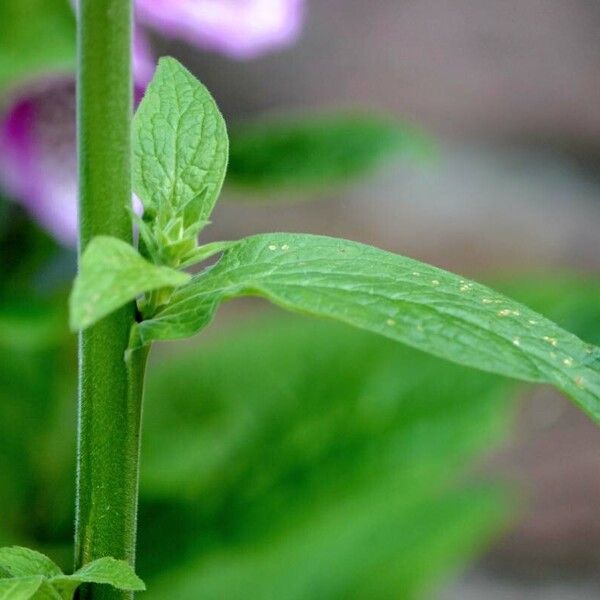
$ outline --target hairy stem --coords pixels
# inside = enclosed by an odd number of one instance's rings
[[[79,349],[79,399],[75,561],[77,567],[97,558],[109,556],[134,562],[135,550],[140,430],[143,379],[147,351],[132,354],[126,364],[124,357],[136,309],[132,303],[80,334]],[[131,43],[132,19],[131,0],[80,0],[78,23],[78,134],[80,253],[94,236],[102,234],[132,242],[131,220],[126,207],[131,203],[131,154],[130,137],[132,109]],[[103,586],[92,585],[82,589],[79,597],[87,599],[124,599],[132,596]]]

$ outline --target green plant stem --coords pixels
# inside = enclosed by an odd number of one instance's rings
[[[133,354],[126,364],[124,357],[136,309],[132,303],[80,334],[79,351],[79,392],[77,490],[75,567],[108,555],[134,563],[135,550],[142,388],[147,351]],[[126,208],[131,203],[131,134],[132,100],[131,52],[132,9],[131,0],[80,0],[78,24],[78,155],[79,168],[80,253],[95,235],[110,235],[131,243],[132,237],[131,219]],[[132,596],[103,586],[92,585],[82,589],[80,599],[124,599]]]

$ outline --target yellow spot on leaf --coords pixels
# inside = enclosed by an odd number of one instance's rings
[[[498,312],[498,315],[503,317],[510,316],[519,316],[520,312],[517,310],[505,309],[503,309]]]

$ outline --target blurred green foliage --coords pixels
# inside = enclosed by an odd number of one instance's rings
[[[302,320],[266,318],[243,331],[165,361],[159,357],[150,372],[146,419],[147,429],[141,507],[140,569],[155,597],[164,597],[165,584],[176,597],[242,598],[250,585],[256,598],[334,598],[354,590],[354,597],[382,597],[400,588],[408,599],[441,572],[463,563],[504,519],[506,507],[503,497],[490,490],[456,489],[456,480],[467,462],[503,435],[510,409],[503,396],[508,383],[492,376],[471,373],[377,338],[332,324]],[[25,345],[4,364],[3,371],[19,356],[15,371],[7,371],[2,407],[13,412],[2,417],[2,457],[12,469],[3,470],[1,508],[5,542],[33,543],[59,560],[67,561],[70,535],[73,400],[74,366],[58,348],[73,354],[72,339],[42,319],[22,325],[34,342]],[[4,306],[1,338],[14,339],[19,310]],[[17,376],[25,362],[30,370],[27,378]]]
[[[230,156],[227,177],[227,182],[234,185],[257,190],[280,199],[279,194],[286,191],[303,190],[344,183],[367,173],[396,155],[417,159],[429,156],[432,152],[432,142],[415,127],[392,119],[365,113],[312,114],[294,118],[290,117],[258,121],[254,123],[232,128],[230,132]]]
[[[266,315],[213,338],[210,331],[194,345],[167,356],[163,346],[155,354],[148,382],[141,499],[139,573],[149,583],[149,598],[235,598],[279,599],[429,597],[436,581],[468,562],[506,522],[512,502],[503,490],[478,484],[470,474],[479,457],[502,440],[510,423],[515,384],[504,379],[455,366],[379,338],[328,322]],[[74,454],[75,450],[75,338],[66,332],[65,280],[48,277],[48,256],[69,261],[34,230],[6,233],[0,243],[9,249],[8,236],[20,245],[0,292],[0,544],[19,543],[47,552],[68,570],[71,564]],[[600,342],[599,282],[573,276],[511,280],[496,285],[591,342]]]
[[[55,72],[73,71],[75,62],[75,18],[68,0],[1,0],[0,5],[0,91],[4,91],[9,86],[24,79],[35,77],[48,72]]]
[[[139,568],[156,572],[159,566],[172,566],[150,589],[150,597],[163,598],[167,590],[179,598],[244,598],[251,588],[253,598],[413,598],[448,568],[462,564],[506,517],[504,497],[490,490],[456,489],[456,484],[466,465],[505,434],[511,404],[505,401],[507,382],[489,375],[472,373],[369,335],[328,322],[265,318],[251,326],[153,369],[148,391],[142,516],[155,524],[142,530]],[[159,532],[179,533],[166,548]],[[164,506],[175,503],[179,508],[168,512]]]
[[[0,271],[2,278],[0,285],[0,298],[12,297],[16,302],[23,302],[24,298],[28,298],[36,293],[36,289],[44,285],[46,278],[44,272],[51,270],[56,261],[62,262],[69,253],[57,247],[54,241],[40,230],[20,206],[3,198],[0,191]],[[60,277],[65,285],[75,271],[74,260],[69,268],[67,257],[67,267]]]

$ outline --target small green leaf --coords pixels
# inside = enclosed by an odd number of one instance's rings
[[[84,583],[107,584],[117,589],[127,591],[144,591],[146,588],[144,583],[135,573],[133,569],[127,562],[109,557],[103,557],[87,564],[70,576],[65,575],[51,579],[51,583],[58,588],[62,590],[73,590],[81,584]]]
[[[595,420],[600,421],[600,380],[598,369],[600,350],[584,342],[528,308],[486,287],[417,261],[358,243],[326,237],[296,234],[266,234],[246,238],[228,250],[215,266],[196,276],[186,285],[175,291],[168,306],[158,311],[155,317],[135,326],[134,344],[143,344],[159,339],[171,339],[190,336],[209,323],[220,301],[241,296],[261,296],[288,310],[335,319],[385,336],[457,363],[523,380],[554,385],[572,397]]]
[[[145,220],[158,218],[160,228],[166,227],[169,220],[176,216],[183,217],[183,228],[207,221],[212,211],[221,189],[227,167],[228,151],[228,140],[225,122],[214,100],[208,91],[194,76],[175,60],[171,58],[162,58],[151,83],[135,115],[133,126],[133,139],[134,151],[133,170],[134,190],[142,200],[145,210]]]
[[[0,67],[0,91],[23,80],[30,79],[50,71],[59,72],[75,70],[75,18],[68,0],[1,0],[0,5]]]
[[[84,329],[141,294],[148,291],[179,286],[187,282],[190,278],[189,274],[179,272],[169,268],[155,265],[145,260],[132,246],[118,239],[105,236],[98,236],[91,241],[86,248],[82,257],[80,271],[75,281],[70,300],[70,325],[73,330]]]
[[[51,577],[62,574],[61,569],[48,557],[36,551],[22,547],[14,546],[0,548],[0,569],[4,570],[14,577],[23,577],[36,575],[41,575]]]
[[[0,600],[29,600],[36,594],[43,582],[43,576],[33,576],[31,577],[23,577],[8,579],[0,579]]]
[[[309,116],[295,120],[282,120],[248,125],[232,132],[229,167],[227,181],[236,185],[257,188],[264,190],[284,188],[302,188],[342,183],[350,177],[360,176],[378,166],[386,159],[397,154],[420,156],[428,153],[430,144],[414,127],[385,118],[358,114],[339,114],[337,115]]]

